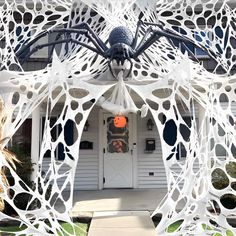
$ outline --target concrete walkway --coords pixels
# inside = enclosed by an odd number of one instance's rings
[[[121,211],[117,212],[95,212],[91,223],[89,231],[88,236],[156,236],[154,225],[150,218],[150,213],[147,211]]]

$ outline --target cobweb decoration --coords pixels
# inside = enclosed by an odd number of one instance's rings
[[[13,207],[16,213],[14,217],[0,211],[0,220],[18,220],[22,230],[14,235],[57,235],[61,233],[76,235],[61,228],[60,222],[67,222],[74,225],[69,215],[73,201],[74,176],[79,157],[79,146],[84,125],[94,105],[104,106],[104,100],[113,104],[103,107],[113,113],[138,112],[138,107],[131,95],[135,93],[142,98],[144,104],[143,115],[148,107],[155,121],[161,140],[162,152],[169,192],[153,213],[153,217],[161,214],[161,219],[157,227],[157,235],[211,235],[218,232],[224,234],[236,231],[231,219],[236,217],[236,170],[236,132],[235,128],[236,88],[235,66],[236,56],[236,13],[232,1],[202,0],[173,0],[167,1],[143,0],[117,1],[108,0],[104,1],[96,0],[73,1],[49,0],[26,1],[6,0],[0,2],[0,86],[1,98],[8,110],[8,117],[3,133],[3,141],[0,147],[0,169],[6,168],[14,178],[14,185],[7,187],[0,177],[0,186],[3,190],[0,197]],[[120,25],[128,26],[134,34],[140,15],[144,21],[161,25],[162,27],[192,40],[205,51],[194,51],[207,58],[206,51],[211,57],[206,62],[192,61],[186,51],[178,47],[179,42],[172,43],[162,36],[135,61],[129,78],[113,78],[109,70],[107,61],[102,57],[80,45],[68,44],[49,49],[52,59],[42,70],[27,71],[16,54],[29,43],[34,48],[35,39],[39,36],[55,39],[55,35],[50,35],[50,30],[57,28],[72,27],[80,23],[88,23],[93,31],[105,42],[113,28]],[[44,131],[36,173],[35,184],[33,189],[22,181],[4,157],[2,150],[16,131],[35,109],[42,104],[46,104],[46,115]],[[29,195],[30,200],[26,210],[19,209],[14,202],[23,194]],[[69,142],[65,137],[66,128],[72,124],[74,128],[74,139]],[[44,174],[42,169],[45,153],[50,153],[50,165]],[[74,39],[90,44],[86,37],[73,34]],[[61,114],[55,122],[51,118],[59,106]],[[168,227],[174,224],[179,226],[177,231],[171,233]],[[138,39],[140,41],[148,26],[143,26]],[[57,138],[53,139],[52,134],[55,129],[60,130]],[[63,155],[64,160],[57,160],[57,150]],[[185,154],[185,158],[178,159],[180,150]],[[123,91],[128,101],[125,102],[119,91]],[[111,96],[103,98],[107,91],[112,91]],[[187,121],[184,116],[186,114],[192,118]],[[118,106],[119,110],[112,111],[114,106]],[[62,186],[58,184],[63,179]],[[68,190],[69,196],[65,197]]]

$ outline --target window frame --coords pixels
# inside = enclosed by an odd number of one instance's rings
[[[193,49],[191,49],[187,46],[189,45],[187,43],[186,45],[193,54],[197,59],[209,59],[210,57],[207,53],[203,54],[205,55],[197,53],[198,50],[202,50],[198,48],[193,44]],[[183,53],[185,53],[187,51],[185,47],[182,46],[181,41],[180,43],[179,41],[177,46],[176,44],[178,43],[173,43],[175,42],[172,43]],[[209,41],[212,41],[213,39],[213,32],[209,30],[206,30],[208,31],[204,33],[207,34],[205,35],[210,34],[211,37],[210,37]],[[182,35],[181,32],[182,28],[178,26],[175,26],[176,30],[175,28],[174,31],[180,34],[181,35]],[[193,37],[194,35],[195,40],[197,40],[196,37],[197,37],[196,32],[193,32]],[[208,25],[208,29],[213,29],[211,25]],[[203,27],[203,24],[202,27],[201,26],[201,24],[199,28],[204,28]],[[203,32],[204,32],[204,30],[201,30],[200,33]],[[180,40],[175,40],[178,41]],[[202,51],[204,52],[203,49]]]

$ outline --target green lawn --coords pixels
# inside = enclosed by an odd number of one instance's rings
[[[72,226],[71,224],[67,223],[61,223],[61,225],[63,229],[64,232],[62,233],[58,233],[58,236],[69,236],[70,234],[78,236],[86,236],[89,227],[89,223],[81,223],[77,222]],[[8,232],[12,232],[12,234],[10,233],[9,236],[13,236],[14,234],[14,232],[19,232],[25,229],[27,227],[25,226],[20,227],[18,226],[6,226],[4,227],[0,227],[0,232]],[[22,234],[21,236],[27,236],[23,234]],[[75,231],[75,235],[74,233]],[[1,236],[1,233],[0,234]]]
[[[62,223],[62,228],[66,231],[65,233],[62,234],[58,234],[58,236],[68,236],[70,235],[66,233],[67,232],[69,233],[73,235],[73,234],[75,231],[75,234],[74,235],[79,236],[86,236],[87,234],[88,229],[89,225],[84,223],[76,223],[74,228],[68,223]]]
[[[174,224],[169,225],[166,231],[169,233],[174,233],[172,232],[178,231],[179,226],[182,224],[183,220],[180,220],[173,223]],[[228,230],[226,232],[226,236],[236,236],[232,231]],[[212,229],[208,226],[204,224],[202,225],[203,229],[211,230],[213,231],[213,229]],[[223,236],[223,235],[217,232],[213,232],[212,231],[212,236]]]

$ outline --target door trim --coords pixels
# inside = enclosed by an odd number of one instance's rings
[[[101,109],[99,109],[99,125],[98,129],[99,135],[99,143],[98,141],[99,149],[99,157],[98,155],[99,161],[99,170],[98,176],[99,174],[98,181],[98,186],[99,190],[103,189],[103,174],[104,170],[103,165],[104,167],[103,154],[103,125],[104,127],[103,121],[103,117],[104,111]]]

